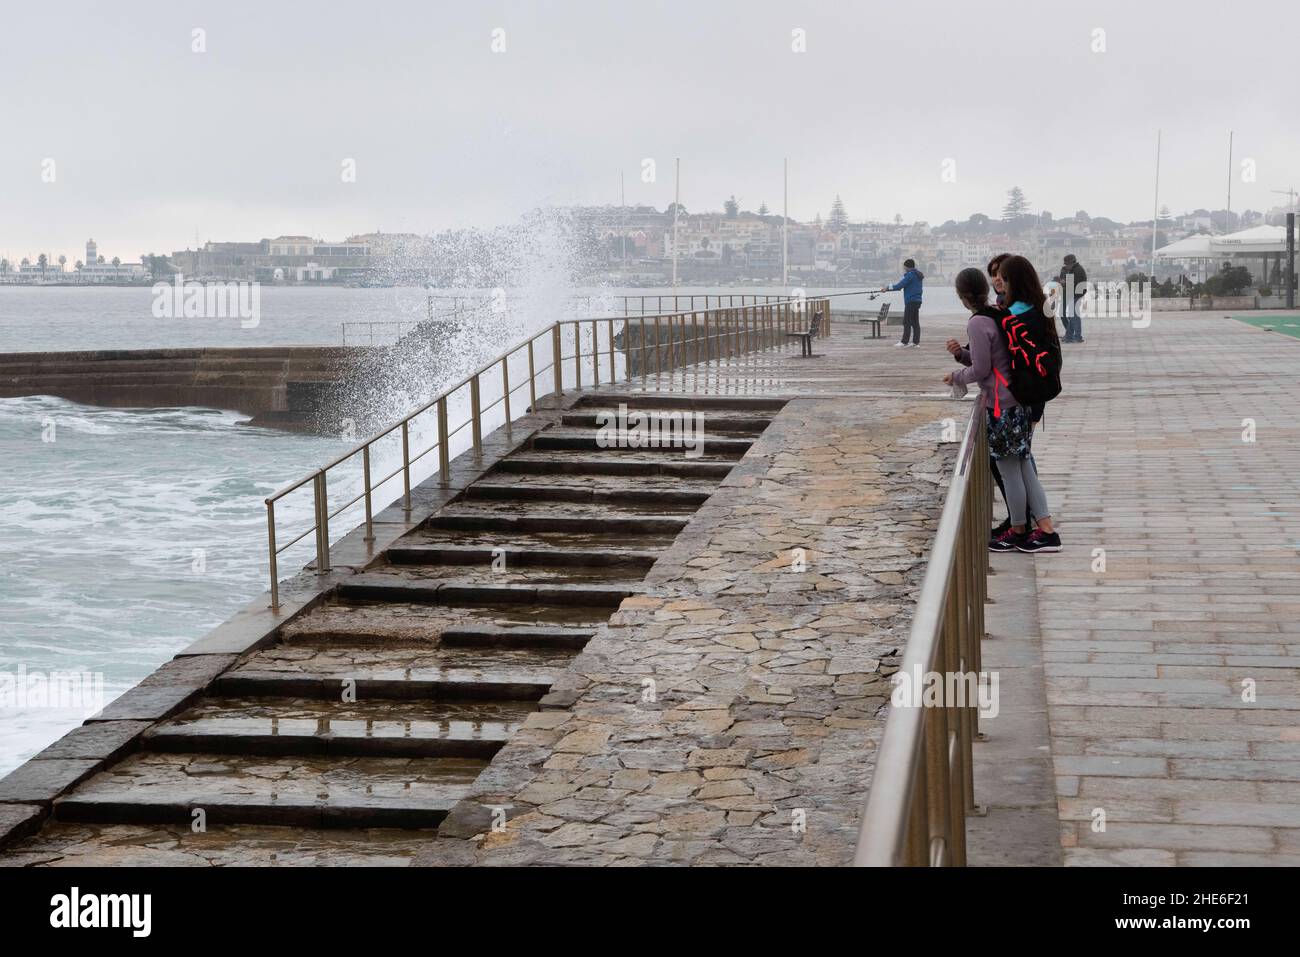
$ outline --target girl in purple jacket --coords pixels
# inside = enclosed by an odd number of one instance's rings
[[[992,551],[1058,551],[1061,541],[1053,528],[1045,493],[1031,459],[1032,428],[1029,411],[1017,401],[1008,386],[1011,376],[1011,359],[998,326],[1001,313],[988,305],[989,285],[980,269],[969,268],[959,273],[956,280],[956,291],[961,301],[972,313],[967,329],[969,345],[958,358],[970,363],[944,376],[945,384],[978,384],[985,400],[990,453],[1001,479],[1009,517],[1017,521],[989,543]],[[1022,517],[1032,513],[1039,526],[1029,534]]]

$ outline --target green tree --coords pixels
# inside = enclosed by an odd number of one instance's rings
[[[1021,187],[1015,186],[1007,192],[1007,200],[1002,212],[1003,221],[1014,221],[1028,214],[1031,207]]]
[[[765,216],[769,215],[769,210],[765,202],[761,202],[757,212],[759,216]]]
[[[827,223],[828,228],[835,232],[842,232],[847,229],[849,222],[846,210],[843,202],[839,195],[837,195],[832,205],[830,214]]]
[[[739,205],[734,194],[724,202],[725,217],[729,219],[736,219],[739,213]]]
[[[47,254],[43,253],[38,256],[38,264],[42,277],[45,273],[48,262]]]

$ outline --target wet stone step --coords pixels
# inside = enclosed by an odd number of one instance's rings
[[[187,753],[139,752],[98,774],[55,803],[54,814],[61,821],[130,823],[153,822],[191,823],[194,809],[201,809],[210,824],[267,824],[312,827],[435,827],[464,794],[486,764],[481,759],[323,756],[263,756]]]
[[[581,484],[531,484],[479,481],[467,489],[463,500],[474,501],[490,500],[501,501],[588,503],[604,506],[646,506],[656,511],[696,509],[711,495],[713,490],[685,489],[669,486],[654,488],[642,488],[630,485],[616,487]]]
[[[610,510],[595,506],[549,507],[542,503],[497,503],[498,508],[454,506],[429,519],[425,524],[425,528],[467,531],[521,532],[527,533],[542,532],[675,535],[685,528],[689,516],[646,512],[640,515],[610,514]]]
[[[625,497],[615,500],[598,500],[590,496],[581,501],[504,497],[489,490],[484,496],[478,496],[468,489],[466,494],[443,510],[442,515],[472,514],[542,518],[628,519],[667,517],[685,519],[695,512],[706,497],[693,496],[688,498],[647,496]]]
[[[618,433],[603,437],[595,430],[570,430],[559,428],[552,428],[532,437],[530,444],[533,450],[627,451],[642,453],[655,453],[682,456],[690,456],[698,453],[710,453],[716,456],[741,457],[752,445],[752,440],[748,438],[706,436],[699,442],[667,441],[647,446],[643,444],[644,438],[633,433]]]
[[[281,754],[317,754],[425,757],[469,757],[489,759],[537,706],[531,702],[475,702],[377,701],[353,703],[315,699],[210,697],[174,718],[153,727],[142,736],[141,745],[144,750],[274,755]]]
[[[436,577],[454,577],[467,571],[493,570],[493,564],[504,565],[506,574],[560,576],[555,580],[567,580],[565,576],[577,576],[576,580],[599,578],[639,579],[657,558],[659,551],[634,551],[626,549],[561,548],[537,546],[513,549],[502,545],[491,548],[447,545],[394,545],[383,556],[395,566],[421,566],[421,575],[435,576],[426,566],[436,566],[440,569]]]
[[[0,866],[72,866],[95,867],[190,866],[406,866],[437,836],[435,829],[346,828],[322,829],[244,824],[238,825],[211,824],[204,832],[194,833],[189,820],[174,824],[108,824],[53,822],[37,834],[0,855]]]
[[[626,598],[637,593],[626,580],[616,584],[596,582],[567,583],[525,582],[514,583],[498,579],[476,582],[466,576],[445,580],[417,576],[395,569],[391,572],[378,571],[355,575],[338,586],[338,596],[344,600],[394,601],[443,603],[484,602],[556,605],[601,605],[615,608]]]
[[[657,453],[643,453],[637,450],[607,449],[584,452],[545,451],[537,450],[515,453],[498,463],[493,474],[501,473],[521,475],[556,476],[560,475],[641,476],[721,480],[727,476],[736,463],[736,457],[711,455],[706,447],[705,454],[695,458],[670,458]]]
[[[536,474],[498,469],[478,480],[471,488],[477,494],[478,489],[488,487],[567,489],[602,491],[629,491],[654,495],[660,492],[686,492],[700,494],[706,498],[714,492],[730,468],[721,471],[719,475],[700,478],[670,474],[616,475],[577,472],[567,473]]]
[[[402,537],[402,547],[435,546],[447,545],[489,549],[504,548],[512,552],[523,552],[535,549],[542,550],[580,549],[607,552],[627,551],[631,553],[663,550],[673,543],[679,529],[657,532],[632,532],[623,527],[608,531],[586,531],[570,528],[563,530],[483,530],[431,527],[427,524]]]
[[[609,620],[610,609],[598,606],[546,607],[503,603],[457,606],[402,602],[344,602],[334,601],[320,606],[286,624],[281,631],[281,640],[287,644],[315,643],[321,645],[331,643],[388,647],[401,646],[428,647],[437,645],[444,635],[468,630],[478,633],[502,632],[502,648],[528,643],[509,639],[504,633],[520,630],[563,629],[588,636]]]
[[[523,560],[542,557],[535,553],[511,553],[507,551],[501,553],[497,568],[491,552],[482,553],[485,557],[476,564],[463,563],[454,565],[410,562],[411,553],[403,553],[404,562],[397,564],[377,567],[371,572],[415,584],[436,583],[442,581],[485,586],[508,585],[553,585],[574,586],[594,584],[621,585],[628,594],[638,590],[649,562],[633,564],[623,561],[613,561],[605,565],[596,564],[592,559],[598,560],[600,553],[588,552],[575,553],[589,560],[586,564],[560,562],[549,564]]]
[[[568,649],[511,648],[484,650],[469,648],[385,648],[373,646],[313,645],[295,643],[278,645],[256,653],[218,678],[211,689],[217,694],[315,698],[363,702],[375,699],[469,699],[535,701],[543,696],[573,655]]]

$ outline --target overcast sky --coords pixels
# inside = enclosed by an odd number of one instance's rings
[[[416,231],[507,222],[540,203],[617,203],[622,171],[628,202],[664,207],[673,197],[673,158],[682,157],[682,203],[691,211],[718,209],[733,192],[745,207],[780,210],[782,156],[790,157],[790,215],[809,219],[841,195],[851,216],[940,222],[979,211],[998,215],[1008,187],[1020,185],[1035,209],[1068,216],[1078,209],[1125,220],[1151,216],[1156,128],[1164,129],[1160,200],[1176,212],[1226,203],[1228,130],[1236,130],[1236,160],[1254,160],[1256,182],[1234,178],[1232,207],[1263,209],[1286,201],[1269,191],[1300,184],[1299,7],[1295,2],[1027,2],[799,0],[628,0],[207,2],[134,0],[124,3],[5,4],[0,26],[0,255],[78,257],[89,235],[108,259],[183,248],[200,240],[250,240],[297,232],[335,240],[361,230]],[[206,53],[192,52],[194,28],[206,30]],[[657,182],[641,181],[645,158],[656,160]],[[505,30],[505,53],[492,53],[493,31]],[[795,29],[806,32],[806,53],[791,50]],[[355,160],[356,182],[342,182],[342,163]],[[955,183],[941,177],[948,159],[955,161]]]

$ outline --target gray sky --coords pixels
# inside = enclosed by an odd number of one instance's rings
[[[0,255],[79,255],[92,234],[104,255],[128,259],[212,240],[236,240],[303,232],[331,239],[370,229],[423,231],[504,222],[538,204],[618,202],[619,171],[626,173],[627,202],[663,206],[672,200],[672,158],[682,157],[682,202],[690,210],[718,209],[731,192],[748,208],[781,206],[781,157],[791,159],[790,215],[809,219],[841,193],[851,217],[939,221],[981,211],[997,216],[1009,186],[1020,184],[1036,210],[1137,218],[1151,215],[1156,127],[1165,131],[1160,200],[1176,212],[1226,202],[1228,129],[1236,130],[1236,157],[1255,161],[1256,182],[1233,181],[1233,209],[1264,209],[1286,200],[1269,192],[1300,184],[1300,61],[1293,49],[1300,15],[1294,2],[967,2],[888,3],[851,0],[643,0],[282,2],[12,3],[0,18]],[[642,159],[656,159],[657,183],[641,182]],[[207,53],[191,52],[193,28],[205,29]],[[491,52],[493,29],[505,29],[506,52]],[[356,183],[341,182],[341,163],[356,161]],[[794,29],[806,30],[806,53],[791,51]],[[42,161],[54,159],[55,182],[42,183]],[[945,159],[955,160],[956,182],[941,180]],[[1105,30],[1105,52],[1093,52],[1095,29]]]

